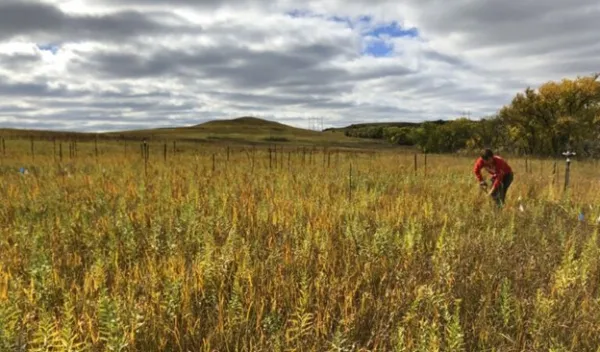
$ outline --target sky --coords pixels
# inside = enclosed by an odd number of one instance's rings
[[[306,128],[339,127],[354,123],[454,119],[465,115],[475,120],[492,115],[527,87],[536,87],[547,81],[589,75],[600,70],[600,3],[596,0],[402,0],[329,0],[300,2],[287,0],[128,0],[0,0],[0,127],[102,132],[107,131],[194,125],[208,120],[254,116]]]

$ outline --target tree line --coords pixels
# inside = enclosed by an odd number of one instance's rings
[[[463,117],[448,121],[434,121],[402,127],[390,125],[364,125],[346,129],[345,134],[353,137],[383,139],[395,144],[418,147],[422,152],[443,153],[477,150],[487,146],[499,151],[524,155],[555,156],[569,149],[583,156],[600,157],[600,74],[548,82],[535,89],[529,87],[515,95],[510,104],[504,106],[495,114],[479,120],[471,120]]]

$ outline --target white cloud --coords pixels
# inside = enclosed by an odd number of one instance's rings
[[[397,1],[331,0],[306,2],[246,0],[177,0],[169,2],[150,0],[60,0],[32,1],[0,0],[0,126],[85,130],[135,128],[198,123],[207,119],[255,114],[306,127],[308,117],[323,116],[325,126],[374,121],[416,121],[454,118],[467,109],[474,118],[493,113],[525,87],[538,85],[546,81],[589,74],[598,69],[600,21],[600,5],[594,0],[552,1],[424,0]],[[417,28],[419,37],[372,36],[373,30],[396,22],[405,29]],[[367,56],[363,51],[392,49],[386,57]]]

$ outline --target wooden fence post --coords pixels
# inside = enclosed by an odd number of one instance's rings
[[[31,152],[32,160],[35,160],[34,143],[34,138],[35,137],[31,136],[31,141],[30,139],[31,147]]]
[[[414,171],[416,175],[418,168],[417,159],[417,155],[415,152],[414,157]]]

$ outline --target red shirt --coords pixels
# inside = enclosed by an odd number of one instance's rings
[[[484,161],[481,157],[477,159],[474,168],[474,172],[479,182],[483,182],[483,178],[481,174],[481,169],[484,168],[491,174],[493,179],[495,179],[493,184],[493,188],[497,188],[503,180],[505,175],[513,171],[505,160],[498,156],[493,156],[493,162],[491,166],[484,165]]]

